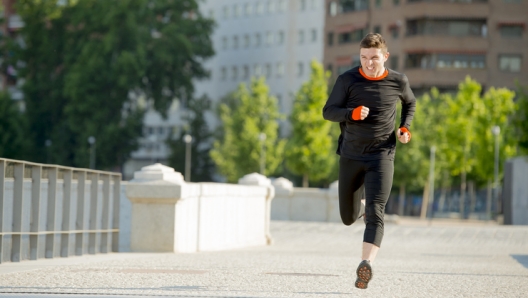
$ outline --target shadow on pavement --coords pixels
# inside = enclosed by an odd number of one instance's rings
[[[526,268],[528,268],[528,255],[512,255],[510,256]]]

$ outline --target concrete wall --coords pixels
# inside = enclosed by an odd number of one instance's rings
[[[275,188],[275,196],[271,208],[271,220],[315,221],[334,222],[341,222],[339,211],[337,181],[332,184],[329,189],[309,188],[294,188],[292,182],[284,178],[279,178],[274,180],[272,184]]]
[[[528,157],[519,157],[507,161],[505,167],[504,186],[503,197],[504,205],[504,224],[523,225],[528,225]]]

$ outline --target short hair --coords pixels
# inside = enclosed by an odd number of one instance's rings
[[[369,33],[361,40],[360,45],[360,49],[363,48],[376,48],[381,49],[383,53],[389,52],[388,51],[388,49],[384,39],[379,33]]]

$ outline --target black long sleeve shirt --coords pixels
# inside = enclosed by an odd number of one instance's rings
[[[399,100],[402,104],[401,120],[399,127],[405,127],[409,129],[415,112],[416,100],[405,75],[387,68],[388,73],[384,78],[377,80],[371,80],[360,74],[359,67],[355,67],[338,77],[331,93],[323,109],[323,115],[324,119],[340,123],[341,133],[338,142],[337,154],[350,159],[363,160],[394,159],[396,144],[395,126],[396,105]],[[360,106],[369,107],[369,115],[363,120],[353,120],[351,116],[354,109]]]

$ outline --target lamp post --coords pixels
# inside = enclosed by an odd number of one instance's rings
[[[259,138],[261,145],[260,164],[260,174],[262,175],[266,175],[264,174],[265,170],[265,164],[266,156],[265,145],[264,141],[266,140],[266,135],[265,133],[261,133],[259,134]]]
[[[186,144],[185,164],[185,177],[184,177],[186,182],[190,182],[191,180],[191,148],[192,136],[188,134],[185,134],[183,138],[183,139]]]
[[[90,136],[88,139],[88,143],[90,144],[90,169],[95,169],[96,164],[95,157],[95,153],[96,147],[95,149],[96,139],[94,136]]]
[[[500,206],[498,196],[498,192],[499,180],[498,176],[499,168],[499,143],[500,127],[496,125],[492,127],[492,132],[494,136],[495,141],[494,160],[494,188],[493,186],[494,194],[494,198],[497,205],[497,212],[498,214],[500,210]]]
[[[46,163],[49,164],[50,164],[51,161],[50,156],[50,148],[52,144],[52,141],[49,139],[48,138],[45,142],[46,152],[47,160],[46,158]]]

